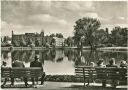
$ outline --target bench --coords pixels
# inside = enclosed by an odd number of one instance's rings
[[[96,77],[96,73],[95,68],[89,66],[83,67],[85,66],[77,66],[79,67],[75,67],[76,78],[83,78],[84,87],[87,80],[88,85],[87,83],[88,86],[90,82],[89,81],[94,79]]]
[[[8,79],[13,78],[22,78],[20,79],[27,78],[27,79],[36,78],[37,80],[36,81],[38,85],[38,79],[38,78],[43,77],[41,76],[45,74],[46,73],[42,71],[42,68],[34,67],[27,67],[29,68],[25,67],[27,68],[14,67],[12,68],[1,68],[1,78],[10,78]]]
[[[86,85],[89,85],[90,81],[94,81],[98,80],[102,81],[102,86],[106,86],[106,82],[108,81],[112,81],[114,87],[116,87],[117,83],[118,84],[117,82],[121,83],[119,82],[125,82],[125,84],[127,84],[127,80],[128,76],[127,73],[128,69],[126,68],[111,68],[109,67],[105,68],[101,68],[87,67],[89,66],[85,67],[79,66],[80,67],[75,67],[75,69],[76,77],[81,78],[83,78],[84,85],[85,87],[85,82],[89,83]]]

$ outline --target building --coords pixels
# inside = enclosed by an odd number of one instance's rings
[[[1,36],[1,45],[2,47],[11,46],[11,38],[8,36]]]
[[[63,38],[53,37],[55,40],[55,46],[63,46],[64,44],[64,40],[66,39]]]
[[[32,45],[39,47],[37,46],[42,46],[42,44],[44,36],[44,32],[43,31],[39,34],[40,33],[32,33],[18,34],[19,35],[15,34],[14,33],[12,30],[12,45],[16,47],[24,46],[22,47],[24,47]]]

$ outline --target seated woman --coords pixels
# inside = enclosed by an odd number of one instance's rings
[[[95,67],[95,63],[94,62],[90,62],[90,66],[93,67]]]
[[[100,68],[104,68],[105,66],[103,62],[105,61],[103,59],[99,59],[98,63],[97,61],[97,66],[96,67]],[[102,79],[102,86],[105,87],[106,85],[106,80]]]
[[[128,65],[126,61],[124,60],[122,60],[120,64],[120,67],[123,68],[124,68],[128,67]]]
[[[108,65],[105,66],[107,67],[118,67],[115,63],[115,58],[111,58]]]

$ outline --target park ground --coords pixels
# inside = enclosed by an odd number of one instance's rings
[[[118,86],[115,88],[113,88],[109,85],[106,86],[108,87],[101,87],[101,84],[97,84],[96,82],[96,84],[92,84],[88,87],[84,87],[83,84],[84,83],[77,83],[63,82],[49,82],[47,81],[43,84],[45,85],[37,85],[37,88],[31,88],[33,87],[29,88],[24,88],[26,87],[18,88],[14,87],[16,88],[4,88],[0,90],[127,90],[128,86]],[[17,84],[22,86],[24,84],[22,83],[15,83],[16,86]]]

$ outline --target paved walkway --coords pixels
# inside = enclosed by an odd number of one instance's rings
[[[109,86],[111,85],[107,85],[107,87],[105,88],[101,87],[101,84],[91,84],[91,86],[89,87],[83,87],[83,83],[72,83],[68,82],[70,83],[66,82],[45,82],[44,85],[37,85],[37,88],[5,88],[1,90],[27,90],[25,89],[30,90],[127,90],[128,86],[117,86],[117,88],[113,88]],[[16,83],[15,85],[19,84],[23,85],[23,83]]]

